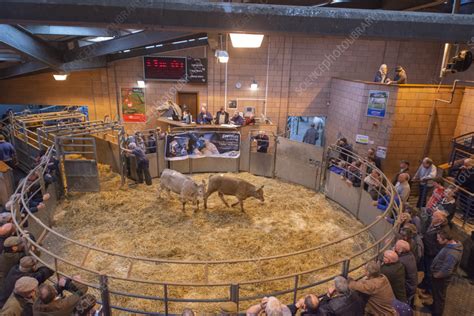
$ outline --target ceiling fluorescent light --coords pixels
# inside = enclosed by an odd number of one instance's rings
[[[146,84],[145,86],[145,81],[141,80],[138,80],[137,83],[138,87],[141,88],[145,88]]]
[[[217,57],[219,62],[222,63],[227,63],[229,59],[229,54],[224,50],[216,50],[215,57]]]
[[[230,37],[232,44],[233,48],[258,48],[261,46],[264,36],[263,34],[252,34],[234,33],[230,33]]]
[[[67,79],[68,75],[69,74],[63,73],[59,73],[57,74],[53,74],[54,79],[57,81],[65,81]]]
[[[95,37],[87,39],[87,41],[96,42],[101,42],[110,40],[115,38],[114,37],[98,36],[100,37]]]

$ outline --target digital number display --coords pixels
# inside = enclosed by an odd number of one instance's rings
[[[173,80],[186,79],[186,58],[174,57],[144,57],[144,69],[145,79]]]

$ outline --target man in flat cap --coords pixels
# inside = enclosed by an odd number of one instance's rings
[[[20,261],[20,259],[26,255],[24,251],[24,246],[23,242],[21,238],[16,236],[11,236],[6,239],[4,243],[4,252],[0,256],[0,288],[4,288],[3,287],[4,280],[13,266],[17,265]]]
[[[60,278],[58,283],[54,286],[50,284],[42,284],[39,288],[38,298],[35,302],[33,308],[35,316],[70,316],[79,302],[81,298],[87,291],[87,286],[80,283],[80,277],[76,275],[73,279],[62,277]],[[63,290],[71,293],[73,295],[62,295]]]
[[[1,315],[12,316],[33,315],[32,308],[33,303],[35,299],[38,285],[37,279],[28,276],[24,276],[17,280],[15,284],[13,294],[10,296],[0,312]]]
[[[36,259],[31,256],[26,256],[20,259],[20,263],[14,266],[9,272],[4,282],[4,286],[0,290],[0,305],[3,306],[13,291],[16,281],[25,276],[34,278],[41,284],[54,274],[54,271],[48,268],[43,266],[38,268]]]
[[[15,231],[15,230],[14,226],[12,222],[12,217],[10,212],[2,212],[4,213],[0,213],[0,253],[3,252],[3,245],[6,239],[12,235]]]
[[[219,305],[220,309],[220,311],[219,315],[224,316],[237,316],[238,314],[238,308],[236,303],[234,302],[228,301],[230,302],[224,302]]]

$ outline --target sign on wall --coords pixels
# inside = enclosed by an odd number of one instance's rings
[[[369,93],[368,99],[368,103],[367,116],[374,117],[385,117],[385,115],[388,103],[389,92],[385,91],[380,91],[370,90]]]
[[[122,115],[124,122],[146,122],[145,110],[145,93],[143,88],[121,88]]]
[[[365,135],[363,135],[357,134],[356,137],[356,143],[363,144],[368,144],[369,142],[369,136]]]
[[[194,58],[188,57],[186,65],[187,78],[187,82],[190,83],[203,83],[201,84],[207,83],[207,58]]]
[[[186,57],[166,57],[158,56],[156,57],[144,57],[144,78],[147,79],[168,80],[175,81],[179,80],[186,79]]]
[[[182,160],[190,158],[219,157],[217,158],[238,158],[240,155],[240,132],[217,132],[192,131],[173,134],[168,134],[166,138],[165,154],[166,160]]]

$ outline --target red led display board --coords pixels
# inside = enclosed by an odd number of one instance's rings
[[[186,79],[186,57],[164,57],[158,56],[156,57],[144,57],[144,71],[145,79],[169,80],[173,80]]]

